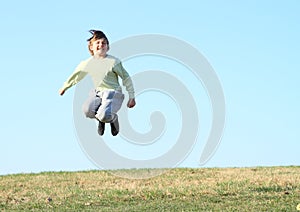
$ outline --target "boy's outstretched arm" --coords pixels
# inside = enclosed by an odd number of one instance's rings
[[[86,65],[86,62],[84,61],[77,66],[75,70],[63,85],[59,90],[59,95],[64,95],[65,91],[76,84],[81,80],[87,75],[87,73],[86,71],[82,71]]]

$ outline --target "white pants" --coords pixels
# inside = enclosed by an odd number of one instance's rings
[[[124,99],[124,94],[120,92],[112,90],[106,90],[99,92],[94,91],[96,90],[92,90],[89,95],[89,97],[86,101],[83,106],[83,111],[88,118],[95,118],[100,121],[102,122],[109,123],[114,122],[117,117],[117,113],[120,109]]]

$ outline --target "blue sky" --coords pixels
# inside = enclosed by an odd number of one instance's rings
[[[57,91],[78,63],[89,56],[86,45],[89,29],[101,29],[107,34],[111,44],[130,36],[151,33],[172,36],[189,43],[204,55],[216,72],[222,85],[226,103],[226,125],[220,145],[214,155],[204,166],[209,167],[233,167],[256,166],[300,165],[299,151],[300,147],[299,120],[300,96],[298,87],[300,80],[299,43],[300,31],[300,2],[296,0],[282,1],[180,1],[176,2],[172,1],[98,1],[94,2],[78,1],[29,1],[5,1],[0,4],[0,27],[1,37],[0,44],[1,70],[0,89],[2,100],[0,114],[1,122],[0,174],[31,172],[70,170],[85,170],[98,168],[88,158],[79,146],[73,120],[73,104],[75,88],[70,89],[62,98]],[[146,69],[168,69],[168,62],[146,57],[124,62],[125,67],[130,74],[138,73]],[[201,167],[197,163],[204,143],[199,141],[186,159],[180,166]],[[143,123],[135,117],[141,117],[149,104],[154,102],[141,95],[131,119],[131,123]],[[203,119],[204,130],[209,128],[209,118]],[[171,127],[169,134],[176,133],[177,127]],[[147,123],[150,117],[143,117]],[[189,87],[193,90],[193,80]],[[202,108],[199,100],[198,109]],[[172,108],[177,114],[176,107]],[[108,135],[105,139],[111,139]]]

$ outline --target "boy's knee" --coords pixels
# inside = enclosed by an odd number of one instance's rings
[[[83,105],[82,110],[86,117],[89,118],[94,118],[95,117],[95,113],[93,113],[90,109],[88,105]]]
[[[85,116],[88,118],[95,118],[95,113],[90,111],[84,111]]]

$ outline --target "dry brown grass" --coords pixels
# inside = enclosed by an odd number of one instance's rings
[[[234,210],[267,210],[273,207],[280,210],[295,209],[300,200],[300,167],[261,167],[257,168],[220,168],[188,169],[172,169],[157,177],[145,179],[128,179],[118,177],[107,171],[67,172],[32,174],[0,176],[0,209],[22,209],[37,210],[59,209],[63,210],[84,209],[119,210],[139,209],[144,210],[153,208],[160,209],[181,210],[186,208],[190,210],[219,209],[223,207]],[[132,170],[124,172],[132,177],[133,175],[140,176],[155,170]]]

